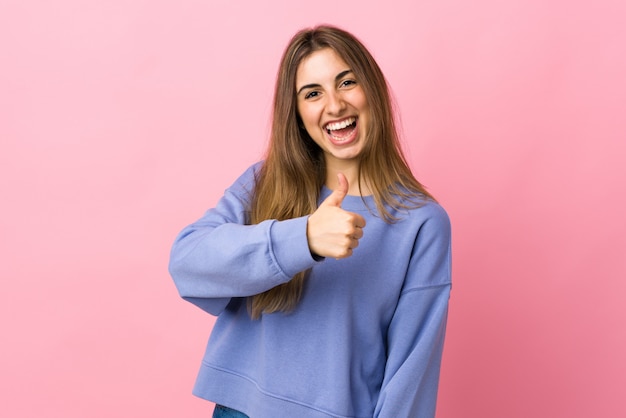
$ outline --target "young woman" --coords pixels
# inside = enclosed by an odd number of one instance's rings
[[[434,416],[450,289],[450,223],[447,215],[411,173],[399,146],[388,88],[382,72],[366,48],[352,35],[335,27],[322,26],[297,32],[284,52],[277,77],[270,145],[264,160],[251,167],[227,189],[217,205],[179,234],[171,251],[170,270],[181,296],[217,317],[193,393],[217,404],[213,417],[290,418],[353,417],[401,418]]]

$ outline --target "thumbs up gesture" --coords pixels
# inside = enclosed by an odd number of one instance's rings
[[[341,206],[343,200],[348,193],[349,185],[345,176],[341,172],[338,176],[339,186],[320,205],[316,211],[309,217],[307,227],[307,235],[310,252],[321,257],[345,258],[351,256],[363,234],[362,228],[365,227],[365,220],[361,215],[343,210]]]

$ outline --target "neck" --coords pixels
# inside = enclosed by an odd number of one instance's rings
[[[326,160],[326,186],[331,190],[335,190],[338,186],[337,174],[340,173],[344,174],[349,184],[348,195],[360,196],[361,195],[366,196],[371,194],[370,188],[368,187],[367,180],[364,176],[361,179],[361,184],[359,190],[358,176],[359,164],[355,161],[330,161]]]

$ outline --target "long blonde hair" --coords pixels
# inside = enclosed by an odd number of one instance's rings
[[[330,47],[348,64],[362,88],[369,105],[369,123],[366,130],[367,134],[360,157],[359,184],[365,174],[379,214],[388,223],[397,221],[388,208],[396,209],[407,208],[407,202],[416,201],[420,198],[433,199],[412,174],[401,149],[394,119],[390,93],[384,75],[372,56],[361,42],[348,32],[332,26],[324,25],[299,31],[290,41],[282,57],[276,80],[270,140],[263,165],[258,174],[250,208],[250,220],[253,225],[268,219],[284,220],[309,215],[316,210],[320,192],[326,178],[326,168],[322,150],[310,137],[303,126],[297,112],[296,91],[296,74],[299,64],[314,52]],[[301,298],[307,271],[295,274],[292,280],[248,299],[251,315],[256,320],[263,313],[293,310]]]

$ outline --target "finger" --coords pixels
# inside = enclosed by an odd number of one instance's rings
[[[355,227],[359,228],[363,228],[366,226],[366,222],[364,218],[360,215],[356,214],[354,214],[354,223]]]
[[[338,260],[352,256],[353,252],[352,249],[348,248],[345,252],[345,253],[339,256],[335,257],[336,260]]]
[[[341,207],[342,202],[348,192],[349,184],[344,174],[339,172],[337,176],[338,180],[338,186],[322,203],[322,205],[330,206]]]
[[[339,173],[337,174],[338,184],[338,189],[342,191],[344,196],[348,193],[349,187],[349,183],[346,177],[343,173]]]

